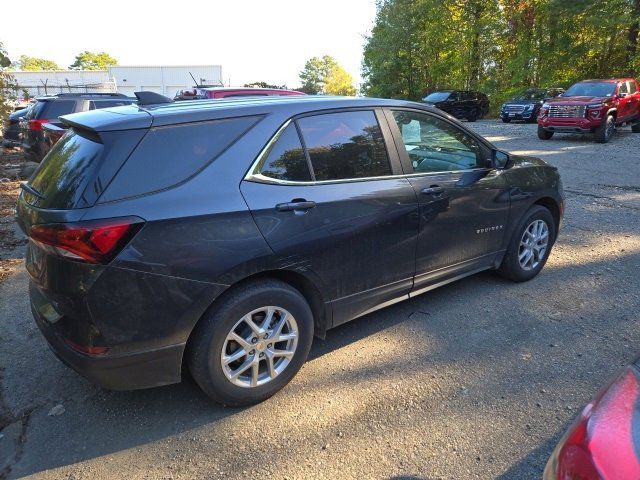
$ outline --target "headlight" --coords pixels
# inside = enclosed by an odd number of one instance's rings
[[[599,103],[600,104],[591,104],[586,107],[589,109],[598,109],[602,108],[603,105]]]
[[[534,109],[534,105],[530,104],[525,106],[525,110],[532,110]]]
[[[550,108],[550,104],[546,103],[545,102],[542,106],[543,109],[548,109]]]

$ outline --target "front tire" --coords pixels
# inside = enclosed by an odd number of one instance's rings
[[[497,271],[500,276],[515,282],[522,282],[530,280],[539,274],[546,263],[556,238],[556,228],[554,219],[549,210],[539,205],[534,205],[525,215],[518,228],[514,233],[502,262]]]
[[[312,343],[313,333],[313,315],[308,303],[300,292],[286,283],[273,279],[248,282],[230,292],[224,299],[203,317],[193,333],[187,351],[187,362],[192,376],[204,392],[215,401],[230,406],[240,406],[258,403],[274,395],[290,381],[304,364]]]
[[[502,122],[505,123],[510,123],[511,121],[511,119],[507,117],[502,117]]]
[[[606,143],[610,141],[615,131],[616,126],[614,116],[608,115],[606,119],[600,126],[595,129],[595,141],[598,143]]]
[[[470,122],[476,122],[478,118],[478,112],[475,108],[471,110],[467,116],[467,120]]]
[[[549,140],[553,137],[554,133],[553,131],[549,131],[545,129],[540,125],[538,125],[538,131],[537,129],[538,137],[539,139],[544,140]]]
[[[635,133],[640,133],[640,121],[639,119],[636,123],[632,124],[632,132]]]

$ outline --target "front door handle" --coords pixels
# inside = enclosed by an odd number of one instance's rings
[[[431,195],[436,195],[444,193],[445,189],[442,187],[438,185],[431,185],[430,187],[424,188],[421,191],[422,194]]]
[[[292,211],[306,211],[315,207],[316,203],[313,201],[309,201],[303,200],[305,201],[294,201],[285,203],[281,203],[276,205],[276,210],[281,212]]]

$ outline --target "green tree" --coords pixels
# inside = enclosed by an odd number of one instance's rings
[[[418,99],[428,92],[442,88],[477,89],[490,95],[493,108],[497,109],[504,99],[525,88],[567,86],[580,79],[636,75],[640,67],[640,0],[466,0],[379,0],[373,29],[365,42],[362,70],[364,81],[363,89],[367,95],[397,98]]]
[[[327,94],[331,95],[354,96],[356,93],[356,89],[353,84],[353,78],[346,70],[338,65],[335,65],[331,70],[325,79],[324,92]]]
[[[313,57],[306,62],[303,70],[300,72],[299,77],[302,83],[301,90],[308,94],[313,94],[324,93],[325,82],[332,69],[338,65],[336,61],[330,56],[326,55],[321,58],[317,57]]]
[[[16,66],[25,71],[31,71],[54,70],[60,70],[60,67],[53,61],[45,59],[23,55],[22,55],[16,63]]]
[[[88,51],[85,51],[78,54],[75,58],[74,63],[69,66],[70,69],[77,70],[104,70],[111,66],[118,64],[117,60],[105,52],[100,52],[96,53]]]
[[[7,69],[11,66],[11,61],[2,43],[0,41],[0,128],[7,119],[13,108],[13,101],[16,97],[16,91],[17,87],[15,79]]]

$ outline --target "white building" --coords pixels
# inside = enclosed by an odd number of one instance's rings
[[[116,83],[118,92],[131,95],[136,91],[144,90],[153,91],[173,98],[177,91],[194,86],[194,77],[197,84],[222,85],[222,67],[218,65],[191,65],[187,66],[117,66],[109,67],[108,74]]]
[[[24,90],[28,91],[30,96],[36,96],[68,92],[118,92],[133,96],[134,91],[149,90],[173,97],[177,91],[194,86],[194,77],[197,84],[222,85],[222,67],[218,65],[189,65],[187,66],[114,66],[101,71],[78,70],[43,71],[16,71],[10,73],[15,77],[18,87],[17,95],[22,96]]]

